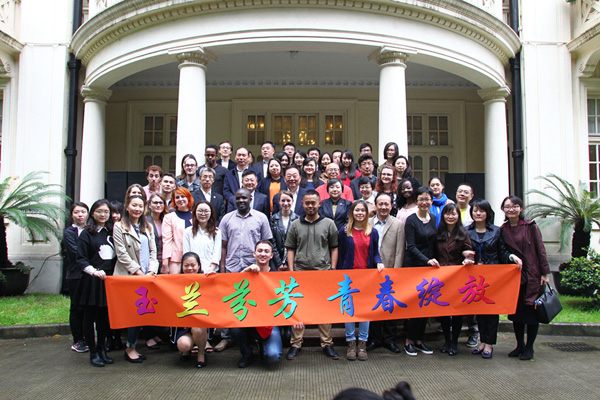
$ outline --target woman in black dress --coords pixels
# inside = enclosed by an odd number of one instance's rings
[[[79,236],[77,248],[77,263],[83,274],[76,295],[77,303],[84,308],[83,326],[84,336],[90,350],[90,361],[93,366],[102,367],[106,364],[112,364],[113,360],[106,355],[105,342],[109,327],[108,311],[105,286],[104,282],[107,276],[113,275],[116,258],[112,241],[112,229],[113,225],[111,216],[110,203],[103,199],[97,201],[91,206],[90,215],[84,229]],[[96,325],[97,345],[95,340],[94,329],[94,324]]]
[[[404,267],[417,267],[430,266],[439,267],[440,265],[437,259],[435,259],[435,253],[437,232],[435,216],[429,212],[432,202],[433,196],[433,192],[429,187],[420,186],[416,192],[416,196],[418,209],[417,213],[411,215],[407,218],[405,226],[406,250],[404,263]],[[411,356],[416,356],[418,350],[425,354],[432,354],[433,352],[422,341],[424,336],[427,318],[415,318],[407,320],[405,327],[407,332],[407,337],[405,345],[405,352]]]

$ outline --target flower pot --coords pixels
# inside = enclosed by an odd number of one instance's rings
[[[4,274],[5,280],[0,282],[0,296],[12,296],[23,295],[29,284],[30,272],[25,273],[17,268],[2,268],[0,271]]]

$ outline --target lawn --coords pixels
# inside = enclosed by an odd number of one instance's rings
[[[62,295],[37,293],[22,296],[6,297],[0,297],[0,326],[13,325],[28,325],[58,323],[67,323],[69,318],[69,310],[70,302],[68,298]]]
[[[600,323],[600,310],[589,310],[588,307],[591,301],[589,298],[574,296],[569,296],[559,295],[559,298],[563,307],[563,309],[552,322],[577,323]],[[506,315],[502,315],[500,320],[507,320]]]

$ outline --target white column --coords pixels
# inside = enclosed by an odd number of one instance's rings
[[[195,155],[199,163],[203,163],[202,155],[206,145],[206,66],[212,57],[201,48],[197,47],[192,50],[188,49],[181,51],[174,50],[171,53],[176,55],[179,65],[180,75],[179,86],[176,155],[176,162],[178,166],[184,155],[190,153]]]
[[[105,116],[106,104],[112,93],[110,90],[103,89],[84,86],[81,91],[84,100],[84,111],[81,160],[80,195],[80,200],[91,206],[94,201],[104,198],[105,194],[105,180],[106,176],[105,155]]]
[[[510,93],[507,87],[480,90],[478,93],[483,100],[484,110],[484,155],[485,177],[485,197],[490,203],[495,213],[495,222],[498,226],[503,222],[504,216],[500,209],[501,203],[504,198],[510,194],[509,175],[509,164],[505,99]]]
[[[406,62],[409,55],[405,50],[382,47],[368,57],[371,60],[375,59],[380,66],[379,89],[379,132],[378,146],[379,164],[385,162],[383,155],[383,148],[389,142],[397,142],[399,149],[399,154],[408,156],[407,129],[406,82],[405,78]]]

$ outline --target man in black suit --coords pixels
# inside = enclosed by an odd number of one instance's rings
[[[233,170],[236,166],[236,162],[230,159],[230,155],[232,154],[232,150],[233,148],[231,142],[227,141],[220,142],[219,149],[220,159],[216,162],[220,165],[229,170]]]
[[[227,173],[224,180],[224,188],[223,193],[225,200],[235,206],[235,194],[242,186],[242,175],[245,170],[249,168],[253,170],[248,164],[249,158],[248,149],[242,146],[236,150],[236,155],[237,167]],[[261,183],[261,179],[257,173],[258,185]]]
[[[215,210],[215,215],[218,225],[225,214],[225,203],[223,197],[212,188],[215,174],[215,170],[205,166],[201,171],[200,178],[201,186],[200,190],[195,191],[192,195],[195,203],[201,200],[208,200]]]
[[[368,154],[364,154],[359,157],[358,162],[359,169],[361,173],[361,176],[367,177],[374,185],[377,183],[377,177],[373,173],[375,169],[375,163],[374,158]],[[350,186],[355,200],[361,199],[362,195],[360,194],[360,190],[358,182],[360,177],[356,177],[350,182]]]
[[[222,196],[223,196],[224,182],[225,177],[228,172],[228,169],[222,166],[217,163],[217,158],[218,150],[217,146],[213,144],[206,145],[205,154],[205,163],[204,167],[208,167],[213,169],[215,173],[214,181],[211,189]]]
[[[284,178],[287,188],[293,195],[292,210],[299,216],[305,216],[304,208],[302,205],[302,200],[306,191],[306,188],[301,188],[300,183],[301,179],[299,167],[292,164],[287,167],[285,171]],[[280,209],[279,204],[279,194],[276,194],[273,199],[273,214],[277,213]]]
[[[275,147],[272,141],[264,141],[261,147],[261,153],[263,160],[259,162],[253,164],[252,167],[264,180],[267,176],[268,168],[268,163],[270,159],[274,157],[275,151]]]
[[[257,183],[257,174],[254,170],[250,169],[246,169],[242,174],[242,187],[250,192],[252,197],[250,207],[255,210],[259,211],[269,218],[269,210],[268,197],[262,193],[256,191]],[[236,204],[228,203],[227,212],[231,212],[237,208]]]

